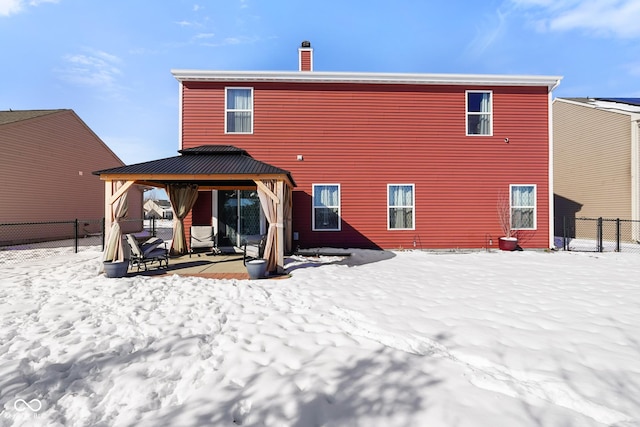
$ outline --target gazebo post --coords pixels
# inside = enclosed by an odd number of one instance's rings
[[[110,201],[113,194],[113,181],[107,180],[105,183],[105,200],[104,207],[105,229],[107,233],[113,221],[113,216],[112,205]]]

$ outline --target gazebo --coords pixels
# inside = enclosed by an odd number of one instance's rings
[[[129,188],[134,185],[166,189],[174,211],[173,241],[171,248],[172,255],[181,255],[187,252],[186,240],[183,220],[191,210],[198,196],[198,191],[215,190],[257,190],[261,207],[268,224],[264,254],[268,271],[284,272],[284,254],[292,249],[292,188],[296,186],[290,172],[252,158],[245,150],[230,145],[205,145],[198,147],[180,150],[178,156],[92,172],[105,182],[105,228],[108,234],[105,249],[105,259],[120,259],[124,258],[119,222],[126,214],[126,195]]]

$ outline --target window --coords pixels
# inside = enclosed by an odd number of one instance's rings
[[[340,231],[340,184],[313,184],[313,231]]]
[[[536,185],[510,185],[510,192],[511,220],[511,226],[513,230],[529,230],[536,229]]]
[[[492,136],[492,93],[489,91],[467,91],[466,94],[467,116],[467,135],[479,135]]]
[[[414,229],[415,216],[414,203],[414,184],[388,184],[388,229]]]
[[[225,133],[253,133],[253,88],[226,88],[225,129]]]

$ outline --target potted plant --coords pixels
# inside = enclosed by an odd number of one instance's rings
[[[248,274],[250,279],[253,280],[264,278],[266,274],[267,260],[259,258],[258,259],[254,259],[246,262],[246,266]]]
[[[127,273],[130,261],[130,249],[127,243],[123,242],[124,259],[120,260],[107,260],[103,261],[103,265],[104,271],[105,276],[109,278],[119,278],[124,277]]]
[[[500,192],[498,196],[497,209],[498,217],[502,232],[502,235],[499,239],[499,249],[507,251],[513,251],[517,249],[518,245],[518,239],[512,228],[511,219],[511,210],[510,206],[509,195],[504,192]]]

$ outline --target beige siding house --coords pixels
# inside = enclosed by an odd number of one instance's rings
[[[75,219],[98,220],[105,216],[105,185],[91,171],[125,165],[86,124],[70,109],[55,110],[0,111],[0,184],[0,224],[54,221],[66,221]],[[142,218],[142,190],[135,187],[129,195],[129,218]],[[0,242],[16,240],[1,233],[9,233],[9,227],[0,227]],[[50,233],[55,234],[56,227],[50,227]],[[28,228],[23,228],[22,237],[27,232]],[[47,234],[47,231],[38,231],[38,234]],[[48,236],[30,236],[34,239]]]
[[[171,203],[167,200],[161,200],[147,199],[144,203],[145,218],[168,219],[173,219],[173,214]]]
[[[640,220],[640,159],[639,154],[640,100],[631,98],[606,99],[602,98],[558,98],[553,101],[553,141],[555,226],[556,236],[562,233],[563,216],[569,223],[580,217],[632,220]],[[639,237],[636,228],[623,236],[625,241],[638,241]],[[579,226],[574,237],[580,237]]]

